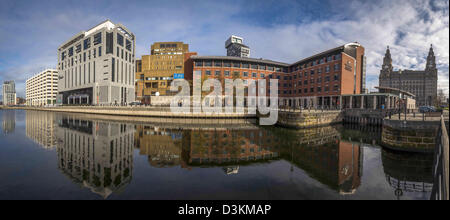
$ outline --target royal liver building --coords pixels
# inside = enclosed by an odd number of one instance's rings
[[[396,88],[410,92],[416,95],[416,106],[433,105],[436,100],[437,94],[437,83],[438,77],[433,48],[431,45],[427,59],[427,61],[425,70],[403,70],[393,71],[392,61],[390,52],[389,47],[387,48],[379,78],[379,87],[387,87]]]

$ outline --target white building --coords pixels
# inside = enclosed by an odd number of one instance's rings
[[[126,104],[135,101],[134,83],[135,79],[135,35],[121,24],[115,24],[107,20],[87,31],[82,31],[61,45],[58,49],[58,67],[59,75],[57,103],[66,104],[110,105],[111,104]]]
[[[58,70],[54,69],[47,69],[32,77],[26,81],[26,106],[38,106],[51,105],[56,104],[56,97],[58,93]]]
[[[8,105],[16,105],[16,97],[15,82],[13,81],[6,81],[3,83],[2,90],[3,105],[7,106]]]
[[[243,39],[244,38],[233,35],[225,42],[225,47],[227,50],[227,56],[243,57],[248,58],[250,57],[250,48],[247,46],[243,44]]]

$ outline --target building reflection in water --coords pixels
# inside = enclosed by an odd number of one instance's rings
[[[431,193],[433,185],[433,155],[401,152],[401,153],[386,149],[382,149],[382,161],[387,183],[394,189],[394,195],[400,200],[405,193],[416,192],[426,192]]]
[[[2,110],[2,129],[4,134],[9,134],[14,132],[15,131],[16,115],[16,111],[14,110]]]
[[[342,195],[355,193],[356,189],[360,186],[361,182],[363,167],[363,149],[360,143],[351,142],[341,139],[339,131],[339,127],[331,126],[325,127],[297,130],[290,130],[278,132],[279,134],[282,146],[281,156],[306,172],[312,177],[322,183],[337,191]]]
[[[237,125],[232,128],[209,128],[180,130],[147,125],[138,125],[135,137],[136,146],[140,151],[140,155],[148,155],[149,165],[156,167],[163,167],[180,166],[187,169],[194,167],[208,167],[215,166],[222,167],[224,173],[230,175],[239,173],[240,166],[246,166],[255,163],[283,159],[304,170],[312,177],[342,194],[352,194],[359,187],[362,175],[363,153],[360,143],[356,143],[340,140],[340,133],[336,127],[327,127],[297,130],[292,130],[276,128],[266,129],[255,126],[247,126],[241,127]]]
[[[205,168],[210,167],[220,167],[226,175],[238,175],[242,166],[249,166],[255,163],[265,163],[277,160],[284,160],[305,171],[308,175],[332,189],[342,194],[353,194],[361,183],[363,159],[363,151],[360,143],[342,140],[339,127],[332,126],[297,130],[276,128],[260,127],[250,124],[235,124],[229,127],[221,127],[213,125],[191,128],[181,124],[185,129],[177,129],[177,126],[161,123],[135,124],[109,120],[100,120],[92,116],[69,114],[61,114],[27,111],[27,136],[46,147],[56,146],[58,161],[58,168],[71,180],[106,198],[114,192],[120,192],[130,183],[133,172],[133,148],[138,149],[140,154],[147,156],[148,164],[153,167],[164,168],[179,166],[188,170],[197,167]]]
[[[27,137],[34,141],[45,149],[53,149],[56,145],[56,138],[54,133],[56,126],[55,118],[55,114],[51,112],[35,111],[26,111],[26,133]]]
[[[57,114],[57,120],[58,128],[56,132],[57,144],[58,168],[67,176],[75,182],[106,198],[113,192],[120,192],[132,179],[134,134],[135,130],[133,125],[120,123],[90,120],[84,120],[71,115]]]

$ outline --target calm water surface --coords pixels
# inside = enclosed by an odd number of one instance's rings
[[[432,156],[400,153],[385,150],[377,145],[380,138],[380,131],[374,128],[352,128],[337,126],[298,130],[278,128],[259,127],[248,121],[242,120],[228,121],[228,125],[221,125],[220,121],[203,121],[189,122],[181,120],[132,118],[15,110],[0,110],[1,131],[0,138],[0,199],[403,199],[428,199],[432,186]]]

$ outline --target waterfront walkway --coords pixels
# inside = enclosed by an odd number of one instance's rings
[[[26,110],[49,111],[57,112],[78,113],[94,114],[109,115],[124,116],[147,117],[157,117],[180,118],[249,118],[255,118],[257,114],[252,114],[246,108],[242,111],[236,111],[232,113],[225,113],[203,112],[200,111],[196,112],[193,110],[201,110],[199,109],[194,109],[192,106],[190,112],[172,112],[170,107],[138,107],[116,106],[61,106],[57,107],[0,107],[2,109],[17,109]]]

